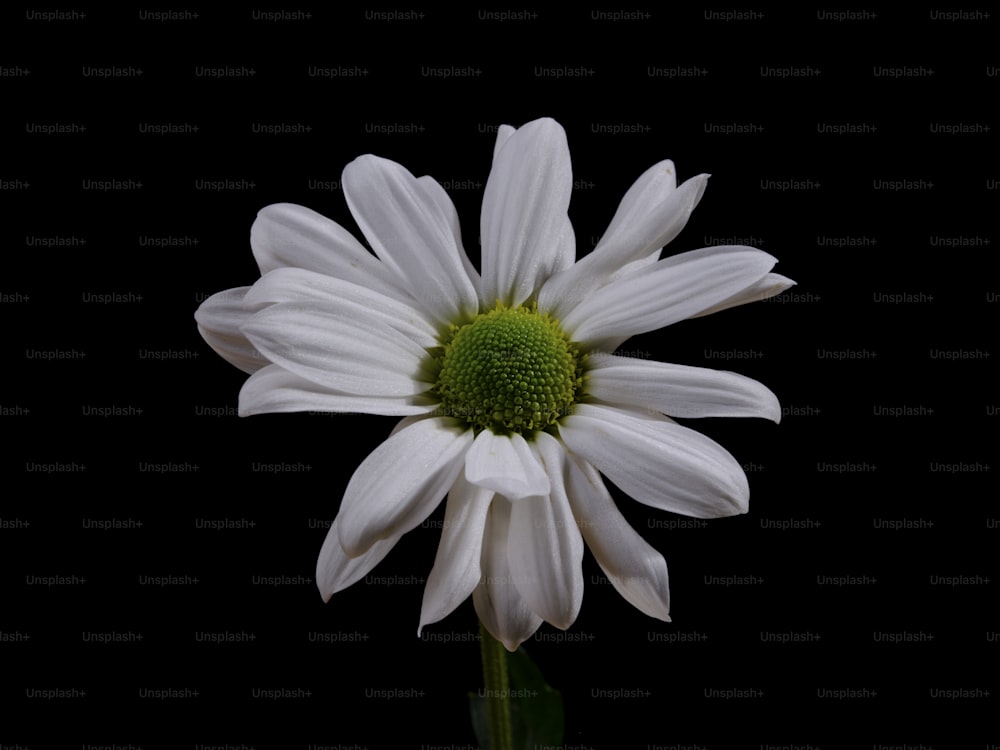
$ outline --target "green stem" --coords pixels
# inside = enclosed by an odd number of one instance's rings
[[[487,706],[487,719],[490,743],[490,750],[513,750],[513,744],[511,723],[510,694],[507,664],[507,653],[503,644],[495,640],[480,621],[480,642]]]

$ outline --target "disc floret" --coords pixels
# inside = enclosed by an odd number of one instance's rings
[[[539,313],[535,305],[510,307],[498,303],[493,308],[478,315],[469,323],[451,328],[435,358],[438,364],[437,380],[434,390],[440,405],[439,413],[464,420],[477,432],[487,428],[498,434],[519,433],[528,437],[555,424],[581,398],[583,382],[583,358],[578,347],[563,331],[557,320],[547,313]]]

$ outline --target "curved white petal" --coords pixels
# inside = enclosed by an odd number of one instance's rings
[[[369,252],[351,233],[335,222],[306,207],[287,203],[268,205],[259,212],[251,229],[251,246],[262,275],[281,267],[298,267],[345,280],[399,299],[409,299],[408,295],[389,269]]]
[[[427,193],[428,197],[434,200],[443,216],[448,220],[455,242],[463,268],[478,296],[481,292],[481,275],[470,260],[462,242],[460,220],[455,206],[444,187],[433,178],[429,176],[422,176],[416,180]]]
[[[397,422],[396,424],[390,432],[390,437],[416,423],[425,419],[432,418],[438,418],[443,415],[437,414],[421,414],[419,415],[415,415],[407,416]]]
[[[508,559],[512,577],[527,607],[555,627],[566,629],[576,620],[582,602],[584,583],[582,570],[583,540],[572,513],[563,479],[566,460],[565,451],[559,441],[545,433],[538,433],[532,447],[550,478],[552,490],[549,496],[534,496],[512,503],[508,549]]]
[[[569,449],[592,464],[627,494],[642,503],[668,511],[699,518],[723,517],[747,512],[750,488],[742,468],[733,456],[716,442],[695,431],[653,414],[638,416],[621,409],[584,403],[577,407],[576,413],[563,419],[560,426],[560,436]]]
[[[239,415],[244,417],[256,414],[299,412],[360,413],[392,416],[426,414],[435,410],[437,405],[420,396],[391,397],[383,396],[361,396],[338,393],[296,375],[276,365],[269,365],[253,374],[244,384],[239,395]]]
[[[625,194],[612,221],[594,250],[566,272],[547,281],[539,294],[539,306],[557,317],[564,317],[601,287],[619,277],[640,269],[657,260],[661,249],[680,233],[704,193],[709,175],[703,174],[690,179],[677,188],[673,162],[666,160],[648,169]]]
[[[701,312],[691,316],[693,318],[708,315],[722,310],[741,305],[764,300],[773,297],[791,287],[796,285],[795,281],[776,273],[769,273],[761,279],[738,293]]]
[[[425,625],[439,621],[448,615],[471,594],[480,581],[481,575],[480,561],[487,514],[494,492],[468,483],[460,473],[448,494],[442,531],[434,565],[428,577],[423,596],[418,635]]]
[[[572,190],[572,176],[570,156],[563,128],[552,119],[544,118],[527,123],[509,136],[497,152],[484,193],[481,221],[483,297],[490,302],[499,300],[508,305],[517,305],[532,296],[560,264],[561,241]]]
[[[429,418],[420,420],[391,436],[373,451],[357,469],[349,482],[341,505],[339,535],[343,549],[350,556],[361,555],[379,540],[401,535],[421,524],[434,509],[454,482],[462,467],[464,455],[472,441],[471,431],[454,424],[452,420]]]
[[[243,333],[269,360],[306,379],[335,391],[355,395],[405,397],[421,393],[429,389],[431,384],[419,380],[420,367],[426,355],[425,350],[393,328],[359,315],[351,305],[309,302],[275,304],[255,314],[242,328]]]
[[[626,264],[645,258],[668,244],[682,231],[705,192],[709,175],[701,174],[687,180],[677,188],[673,162],[666,160],[654,165],[638,178],[622,199],[616,213],[594,251],[596,265],[613,271]]]
[[[564,222],[556,244],[556,251],[551,274],[555,274],[574,266],[576,255],[576,238],[574,229],[571,221],[567,215]]]
[[[348,557],[342,548],[339,537],[339,516],[331,526],[326,536],[317,560],[316,573],[316,582],[324,602],[328,602],[332,595],[352,585],[369,573],[388,553],[400,539],[400,534],[374,543],[365,553],[356,557]]]
[[[776,261],[775,257],[754,248],[739,246],[715,246],[679,254],[659,261],[649,268],[611,282],[577,305],[562,321],[564,329],[577,341],[595,346],[611,339],[618,339],[661,328],[694,315],[730,297],[764,277]]]
[[[612,405],[618,404],[643,408],[680,418],[723,417],[761,417],[780,423],[781,413],[780,403],[773,392],[756,380],[731,372],[609,355],[591,357],[591,368],[587,374],[586,391],[590,396]]]
[[[522,436],[516,433],[509,435],[497,435],[485,428],[476,437],[466,457],[465,477],[469,482],[501,494],[511,500],[537,495],[549,495],[550,482],[545,469]]]
[[[329,303],[334,307],[356,310],[358,315],[372,321],[378,321],[398,331],[425,349],[438,344],[435,326],[419,311],[410,304],[360,285],[301,268],[279,268],[267,273],[252,286],[246,296],[245,303],[263,306],[280,303]]]
[[[646,542],[629,524],[616,506],[597,470],[587,462],[570,455],[566,477],[566,493],[571,507],[587,546],[615,589],[634,606],[647,615],[669,622],[669,583],[667,566],[663,555]]]
[[[227,361],[246,373],[253,373],[270,363],[240,331],[240,327],[258,310],[259,306],[247,306],[244,301],[250,287],[239,287],[222,291],[212,295],[202,302],[194,315],[199,332],[208,345]]]
[[[473,592],[474,607],[480,620],[488,632],[505,646],[508,651],[514,652],[522,642],[530,638],[542,623],[542,619],[527,607],[512,576],[508,562],[508,538],[510,527],[511,503],[501,496],[495,496],[490,505],[483,540],[481,560],[481,580]]]
[[[493,158],[492,156],[493,163],[496,163],[499,154],[503,146],[512,135],[516,132],[516,128],[505,124],[498,126],[496,133],[496,138],[494,143]]]
[[[456,242],[453,226],[455,210],[443,208],[441,192],[429,186],[432,178],[418,179],[398,163],[371,155],[364,155],[351,162],[344,170],[342,180],[348,205],[359,226],[380,259],[394,270],[418,305],[436,323],[445,325],[474,314],[478,307],[478,294],[463,265],[464,252]]]
[[[639,248],[630,253],[639,256],[634,260],[629,260],[607,278],[609,282],[639,271],[657,261],[664,246],[670,244],[686,225],[705,192],[710,174],[699,174],[686,181],[669,197],[650,207],[651,212],[649,216],[634,216],[636,227],[631,227],[627,218],[622,228],[610,237],[605,233],[597,247],[605,247],[605,240],[616,242],[623,250],[634,245]],[[660,233],[655,240],[642,243],[641,228],[651,229],[649,221],[660,227]],[[639,236],[634,230],[631,237],[622,237],[630,228],[639,230]]]

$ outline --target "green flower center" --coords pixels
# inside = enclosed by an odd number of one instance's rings
[[[556,320],[547,314],[539,314],[535,306],[508,308],[498,303],[496,307],[478,315],[471,323],[452,327],[434,358],[439,366],[434,392],[440,403],[439,413],[465,420],[477,432],[487,428],[498,434],[521,433],[527,437],[556,423],[579,399],[582,393],[583,375],[582,356],[577,345],[568,338]]]

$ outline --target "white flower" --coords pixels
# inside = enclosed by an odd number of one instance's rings
[[[251,230],[251,245],[262,275],[254,285],[221,292],[205,301],[194,316],[206,341],[229,362],[251,374],[240,394],[240,415],[301,411],[362,412],[405,417],[354,473],[318,559],[316,579],[324,600],[371,572],[404,534],[420,525],[448,495],[438,552],[425,588],[419,628],[444,618],[471,594],[480,620],[510,651],[533,634],[543,620],[565,630],[574,622],[582,602],[584,541],[619,593],[648,616],[670,620],[666,560],[631,528],[614,504],[600,474],[642,504],[703,519],[747,512],[749,487],[741,466],[721,445],[667,417],[757,416],[779,421],[779,401],[764,385],[734,373],[627,358],[610,353],[631,336],[776,294],[794,283],[770,272],[776,259],[752,247],[708,247],[659,260],[660,249],[680,232],[705,189],[707,174],[677,185],[672,162],[663,160],[646,171],[629,189],[596,249],[575,263],[575,237],[567,213],[573,183],[564,129],[549,118],[516,128],[500,126],[481,211],[482,273],[476,271],[463,250],[456,210],[441,186],[430,177],[415,177],[399,164],[368,154],[348,164],[341,179],[348,204],[374,255],[338,224],[300,205],[280,204],[263,208]]]

